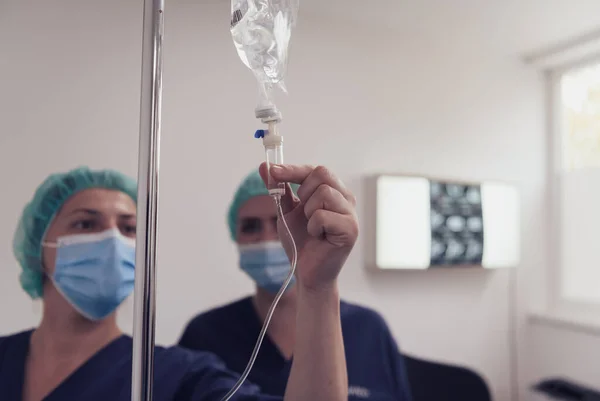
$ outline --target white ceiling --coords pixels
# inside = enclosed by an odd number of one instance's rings
[[[521,55],[538,52],[578,37],[591,34],[596,37],[600,36],[600,0],[299,0],[301,15],[328,19],[335,23],[344,22],[354,24],[361,29],[388,29],[400,35],[422,35],[447,41],[449,32],[454,39],[463,35],[478,38],[480,43],[486,43],[496,51],[506,54]],[[228,8],[231,0],[166,0],[167,9],[181,5],[216,5]]]
[[[440,40],[444,40],[446,34],[477,36],[501,52],[522,54],[536,51],[593,31],[600,31],[600,0],[300,0],[300,6],[304,13],[317,14],[326,18],[343,19],[359,26],[367,27],[371,26],[386,27],[403,35],[420,35],[435,31]]]

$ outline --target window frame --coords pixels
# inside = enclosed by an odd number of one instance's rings
[[[548,300],[549,312],[553,315],[567,321],[595,325],[600,325],[600,302],[577,301],[562,296],[562,289],[561,252],[562,246],[560,235],[562,224],[562,196],[564,164],[564,124],[562,116],[562,100],[561,81],[563,76],[574,70],[588,66],[600,64],[600,54],[594,54],[574,62],[565,63],[559,66],[546,70],[546,77],[548,100],[547,104],[549,132],[548,163],[548,184],[550,199],[549,206],[550,210],[549,239],[549,278],[548,283],[549,289]]]

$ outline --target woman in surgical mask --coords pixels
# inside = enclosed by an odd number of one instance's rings
[[[238,185],[227,215],[227,222],[232,240],[236,242],[239,253],[239,268],[254,282],[256,290],[253,295],[198,315],[188,324],[178,345],[194,350],[201,350],[213,352],[223,359],[229,368],[242,373],[248,361],[270,306],[292,267],[279,238],[276,208],[258,171],[253,171]],[[380,315],[369,309],[341,301],[341,318],[349,383],[349,400],[406,401],[411,399],[403,358],[385,322]],[[298,284],[294,280],[279,302],[249,378],[269,394],[283,395],[292,365],[292,360],[296,359],[295,347],[298,324],[304,324],[297,317],[299,299],[298,294]],[[292,186],[301,200],[304,196],[303,189]],[[325,193],[330,191],[328,187],[319,187],[315,191]],[[319,352],[325,351],[315,343],[312,350]],[[298,260],[298,269],[302,268],[302,260]]]
[[[38,189],[24,210],[14,237],[13,250],[22,268],[20,279],[23,289],[34,299],[42,299],[43,315],[38,328],[0,338],[0,400],[5,401],[123,401],[131,399],[132,338],[122,333],[117,325],[115,311],[133,291],[135,266],[136,182],[116,171],[93,171],[87,168],[80,168],[69,172],[50,176]],[[356,239],[358,227],[350,195],[327,170],[304,167],[282,166],[271,170],[273,177],[282,181],[301,183],[307,196],[305,204],[287,196],[283,201],[291,228],[299,238],[298,247],[306,262],[304,270],[299,272],[298,317],[307,324],[296,331],[294,354],[299,356],[293,366],[284,399],[290,401],[342,401],[348,399],[336,278]],[[219,401],[233,387],[239,376],[225,368],[224,364],[211,353],[190,351],[178,347],[166,348],[156,346],[155,353],[153,400],[158,401]],[[274,401],[282,398],[262,394],[256,385],[248,383],[240,388],[233,401]],[[314,208],[312,213],[328,215],[316,222],[306,211],[306,204],[327,206]],[[332,199],[314,190],[323,186],[331,188]],[[314,352],[314,345],[325,351]],[[6,299],[3,307],[11,307]],[[327,241],[328,235],[335,245]]]

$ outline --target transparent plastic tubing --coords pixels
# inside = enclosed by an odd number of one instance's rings
[[[225,396],[221,401],[229,401],[239,389],[247,378],[254,364],[271,320],[278,303],[292,280],[295,273],[297,262],[297,248],[291,232],[284,216],[281,203],[281,196],[277,195],[272,196],[276,203],[278,218],[283,224],[287,235],[292,246],[292,253],[291,270],[270,307],[247,366],[239,379],[234,386]]]
[[[159,184],[159,157],[161,122],[162,80],[162,59],[164,0],[145,0],[143,10],[142,64],[141,81],[138,174],[137,232],[136,239],[136,267],[134,297],[134,309],[131,401],[152,401],[153,395],[155,328],[155,273]]]

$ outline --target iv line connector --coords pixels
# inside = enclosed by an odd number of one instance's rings
[[[277,122],[272,121],[268,123],[268,130],[263,131],[262,139],[265,152],[267,166],[268,176],[267,188],[270,195],[276,195],[281,196],[285,194],[285,183],[276,182],[271,175],[270,169],[272,164],[283,164],[284,161],[283,156],[283,137],[278,133],[277,126]]]

